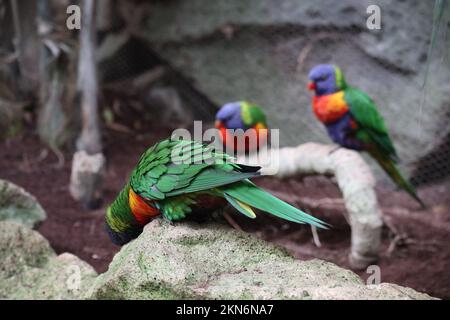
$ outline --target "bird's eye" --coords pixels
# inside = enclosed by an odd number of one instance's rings
[[[327,79],[327,75],[323,75],[319,77],[318,77],[317,81],[323,81]]]

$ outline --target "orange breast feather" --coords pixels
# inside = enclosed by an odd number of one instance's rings
[[[129,195],[129,204],[132,212],[136,219],[139,223],[144,224],[148,223],[152,218],[160,214],[159,210],[151,206],[147,203],[138,195],[130,188]]]
[[[267,126],[261,123],[257,123],[252,129],[256,129],[256,141],[252,140],[251,141],[257,143],[250,143],[250,139],[250,138],[254,138],[250,134],[248,130],[244,132],[244,140],[239,139],[239,135],[236,133],[233,134],[228,130],[224,127],[220,127],[220,137],[224,145],[231,148],[231,150],[236,151],[248,151],[252,152],[257,150],[261,147],[266,145],[268,140],[269,132]],[[239,145],[238,141],[243,142],[243,145]]]
[[[328,95],[320,96],[313,96],[313,110],[316,116],[321,122],[326,123],[331,123],[336,121],[348,112],[349,109],[347,104],[344,99],[344,93],[345,92],[341,91],[336,93]]]

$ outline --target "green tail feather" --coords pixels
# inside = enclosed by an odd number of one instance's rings
[[[313,225],[317,227],[326,229],[329,225],[322,221],[296,208],[266,192],[247,180],[219,189],[223,192],[225,198],[238,210],[245,215],[250,216],[248,211],[239,204],[236,200],[246,205],[269,213],[280,218],[290,221],[303,224],[306,223]]]
[[[417,194],[415,189],[413,185],[403,176],[396,164],[393,160],[385,156],[380,152],[374,149],[368,151],[371,155],[379,164],[383,169],[396,184],[399,187],[404,190],[420,204],[422,208],[426,207],[424,203]]]
[[[253,219],[257,217],[256,216],[252,210],[245,207],[234,198],[225,193],[224,192],[224,196],[227,201],[237,210],[248,217]]]

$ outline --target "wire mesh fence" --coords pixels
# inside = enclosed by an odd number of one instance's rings
[[[309,70],[316,64],[333,63],[340,66],[349,84],[366,92],[373,98],[385,120],[400,155],[402,168],[410,174],[415,184],[422,184],[448,177],[448,114],[449,110],[448,65],[448,6],[444,3],[439,14],[433,12],[433,6],[423,2],[401,3],[395,6],[390,1],[377,1],[371,4],[355,1],[327,2],[267,1],[229,2],[220,5],[201,1],[173,1],[167,2],[151,1],[145,6],[147,14],[142,17],[142,27],[111,59],[101,64],[106,80],[124,78],[162,64],[167,65],[177,72],[176,79],[169,84],[183,95],[183,101],[190,105],[191,110],[210,110],[193,116],[206,121],[223,103],[239,100],[250,100],[265,108],[271,128],[281,128],[281,145],[290,146],[310,141],[330,142],[322,125],[316,121],[311,108],[311,93],[306,90]],[[369,26],[373,15],[379,11],[379,29]],[[374,165],[378,178],[385,181],[386,177]],[[377,12],[368,10],[375,3]],[[435,29],[433,45],[430,38]],[[191,98],[200,95],[205,99]]]

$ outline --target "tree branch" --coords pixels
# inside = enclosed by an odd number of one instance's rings
[[[98,89],[96,63],[95,52],[96,43],[94,14],[95,4],[93,0],[83,0],[82,5],[83,13],[81,30],[80,31],[80,47],[78,77],[78,87],[81,92],[82,129],[78,143],[78,149],[87,151],[88,154],[95,154],[102,151],[101,140],[98,117],[98,106],[97,95]]]
[[[333,151],[337,146],[312,143],[308,143],[295,147],[287,147],[270,151],[264,150],[247,158],[237,160],[244,163],[262,166],[262,175],[274,175],[278,177],[285,177],[299,175],[331,175],[335,177],[342,193],[352,232],[351,241],[351,251],[349,257],[351,265],[355,268],[365,268],[371,263],[377,260],[381,243],[382,215],[375,193],[375,179],[370,169],[363,159],[357,152],[342,148]],[[336,199],[323,199],[319,201],[295,196],[294,200],[313,206],[336,205]]]

